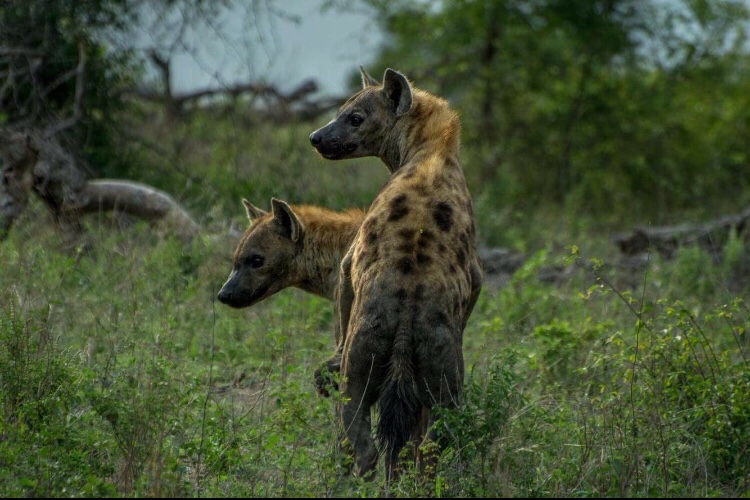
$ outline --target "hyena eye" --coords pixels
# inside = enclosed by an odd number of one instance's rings
[[[253,268],[257,268],[261,267],[264,263],[264,257],[256,254],[245,258],[244,263],[246,265]]]
[[[353,114],[350,118],[350,122],[353,126],[357,127],[361,125],[364,121],[364,119],[361,115],[355,114]]]

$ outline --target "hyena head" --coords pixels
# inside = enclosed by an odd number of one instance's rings
[[[311,144],[321,156],[330,160],[335,160],[373,156],[383,157],[384,145],[397,121],[409,112],[412,106],[412,90],[408,81],[402,74],[389,68],[385,71],[382,86],[360,67],[363,89],[350,98],[339,110],[333,120],[310,135]]]
[[[233,267],[227,280],[218,293],[218,301],[235,308],[248,307],[270,296],[292,284],[296,278],[295,257],[300,250],[303,228],[298,218],[289,205],[281,200],[272,199],[272,212],[268,213],[254,206],[244,198],[242,202],[246,210],[250,225],[243,235],[234,253],[233,260]]]

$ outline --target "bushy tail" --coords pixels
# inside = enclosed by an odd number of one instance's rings
[[[395,464],[399,453],[409,440],[413,429],[417,423],[420,412],[420,404],[417,394],[414,373],[411,332],[400,326],[395,338],[388,374],[382,387],[379,402],[379,419],[377,429],[377,437],[381,448],[390,459],[391,463]]]

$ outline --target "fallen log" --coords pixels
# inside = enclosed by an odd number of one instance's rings
[[[616,235],[613,240],[619,247],[621,252],[626,255],[634,255],[654,250],[665,257],[670,258],[674,256],[678,247],[697,245],[714,254],[719,253],[733,231],[737,234],[747,238],[746,228],[750,219],[750,206],[740,213],[721,217],[702,224],[683,224],[672,226],[652,227],[637,227],[633,229],[632,233]]]
[[[52,138],[33,132],[0,134],[0,155],[3,159],[0,181],[0,236],[6,233],[27,205],[29,196],[35,194],[41,198],[57,222],[66,229],[81,232],[80,216],[91,213],[117,212],[128,214],[147,221],[166,224],[175,235],[187,242],[199,232],[199,226],[182,206],[166,193],[150,186],[128,180],[108,179],[88,180],[86,172],[71,154],[66,151]]]
[[[184,208],[170,196],[166,193],[147,185],[133,181],[113,179],[97,179],[86,183],[80,197],[81,205],[73,208],[73,212],[81,215],[90,213],[113,212],[124,213],[151,222],[158,222],[167,226],[178,237],[184,240],[189,241],[198,234],[200,227]]]

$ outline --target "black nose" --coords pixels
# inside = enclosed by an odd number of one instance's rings
[[[222,290],[218,293],[217,297],[219,301],[225,304],[227,304],[231,299],[232,294],[228,291]]]
[[[319,145],[322,141],[322,138],[320,133],[319,135],[317,131],[311,134],[309,138],[312,145],[315,146]]]

